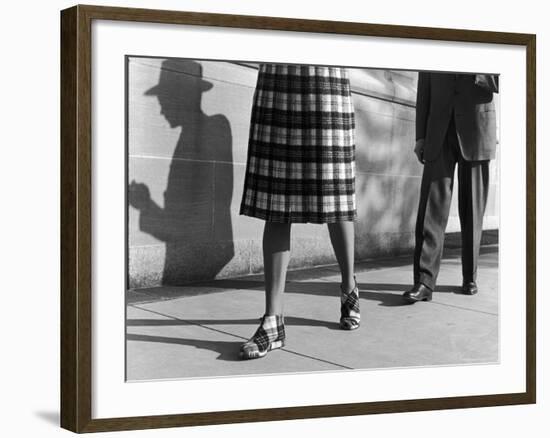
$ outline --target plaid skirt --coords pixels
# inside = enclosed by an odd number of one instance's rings
[[[240,213],[273,222],[288,223],[327,223],[353,220],[356,215],[355,190],[355,118],[347,71],[339,67],[269,64],[261,64],[254,96],[249,137],[247,165]]]

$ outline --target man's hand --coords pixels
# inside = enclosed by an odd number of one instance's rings
[[[131,206],[139,210],[143,210],[147,208],[151,204],[151,200],[150,193],[148,188],[146,184],[140,183],[135,182],[133,179],[128,188],[128,201]]]
[[[498,93],[499,89],[499,75],[477,74],[475,76],[475,85],[479,86],[489,92]]]
[[[414,152],[416,155],[420,163],[423,164],[425,163],[424,156],[424,144],[425,142],[423,138],[417,140],[415,145]]]

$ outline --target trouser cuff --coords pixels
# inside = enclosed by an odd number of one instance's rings
[[[418,281],[423,284],[429,288],[433,291],[435,287],[435,281],[431,276],[424,274],[420,274]]]

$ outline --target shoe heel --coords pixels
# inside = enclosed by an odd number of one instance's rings
[[[269,350],[271,350],[278,349],[284,347],[285,342],[283,341],[285,340],[278,340],[280,341],[275,341],[270,344]]]

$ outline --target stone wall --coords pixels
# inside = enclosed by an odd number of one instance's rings
[[[262,272],[261,244],[263,221],[238,215],[243,186],[251,106],[257,74],[256,64],[132,57],[128,59],[128,181],[130,185],[128,214],[129,284],[132,288],[169,284],[181,284],[192,281]],[[356,227],[356,257],[360,259],[406,253],[413,248],[415,218],[422,168],[413,155],[416,83],[417,75],[413,72],[365,69],[349,69],[356,115],[356,158],[357,170],[356,189],[358,212]],[[293,225],[291,269],[335,262],[326,226],[309,224]],[[496,160],[491,163],[491,188],[485,223],[485,229],[498,228],[498,178]],[[455,196],[448,228],[448,232],[459,231]]]

